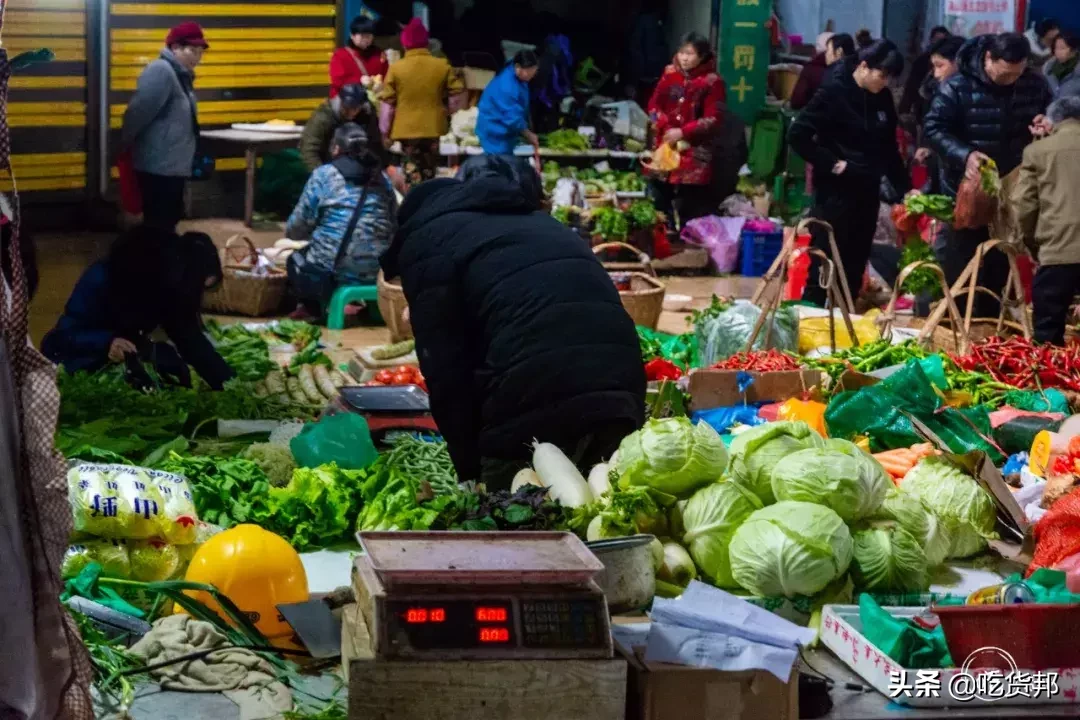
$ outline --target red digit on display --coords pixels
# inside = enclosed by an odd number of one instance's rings
[[[479,622],[506,622],[508,618],[508,614],[506,608],[485,607],[477,607],[475,613],[475,619]]]
[[[433,623],[440,623],[445,622],[446,618],[446,610],[443,608],[433,608],[430,612],[430,621]]]
[[[505,643],[509,641],[509,632],[507,628],[482,628],[479,632],[479,640],[483,643]]]
[[[407,611],[406,616],[406,622],[412,624],[420,624],[428,622],[429,618],[428,610],[424,608],[412,608]]]

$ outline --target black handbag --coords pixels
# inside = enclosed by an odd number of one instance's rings
[[[320,310],[324,309],[337,287],[337,268],[352,239],[368,193],[368,187],[365,185],[338,249],[333,265],[329,271],[313,266],[305,257],[309,248],[292,253],[287,260],[287,268],[289,283],[294,295],[301,301],[317,301],[320,305]]]

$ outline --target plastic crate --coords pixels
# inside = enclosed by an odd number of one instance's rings
[[[997,668],[1007,671],[1012,669],[998,652],[976,652],[992,647],[1009,654],[1017,667],[1028,670],[1080,667],[1080,646],[1075,639],[1080,636],[1080,604],[1025,604],[1004,605],[936,606],[934,611],[940,619],[951,656],[958,664],[971,657],[971,668]]]
[[[744,230],[741,235],[741,275],[751,277],[760,277],[766,272],[782,250],[783,244],[783,231],[779,230],[767,232]]]

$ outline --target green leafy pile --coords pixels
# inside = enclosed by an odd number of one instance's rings
[[[917,295],[926,293],[933,298],[941,297],[942,292],[940,277],[930,267],[920,267],[909,274],[902,285],[904,291]],[[937,259],[930,245],[917,236],[913,236],[907,240],[902,251],[899,267],[904,268],[913,263],[925,261],[937,264]]]
[[[544,135],[540,139],[541,145],[546,148],[556,151],[567,152],[580,152],[590,150],[589,141],[575,129],[560,129]]]
[[[948,223],[953,222],[955,203],[951,197],[945,195],[925,194],[919,194],[906,198],[904,202],[906,210],[913,215],[924,215]]]
[[[269,491],[270,516],[264,527],[286,538],[294,548],[301,552],[328,546],[348,539],[360,510],[361,485],[369,476],[367,470],[345,470],[332,463],[314,469],[299,468],[295,471],[289,484],[284,487],[272,487]]]
[[[593,228],[592,233],[607,241],[621,241],[626,239],[630,230],[630,223],[626,215],[617,208],[609,207],[601,207],[592,211]]]
[[[256,332],[248,329],[240,323],[224,326],[211,319],[206,321],[206,329],[219,353],[226,362],[237,374],[240,379],[254,382],[262,379],[276,366],[271,359],[267,342]]]
[[[435,494],[446,494],[458,491],[458,478],[446,442],[425,440],[406,433],[391,440],[391,449],[387,456],[387,462],[401,473],[417,480],[428,482]]]
[[[319,327],[305,322],[293,320],[285,318],[277,321],[271,326],[270,331],[273,336],[291,344],[297,349],[301,349],[321,339],[321,331]]]
[[[227,528],[244,523],[253,523],[266,527],[272,513],[269,500],[270,484],[266,474],[257,464],[249,460],[238,458],[204,457],[185,457],[173,452],[158,468],[162,470],[182,475],[187,479],[192,492],[197,514],[201,521]]]

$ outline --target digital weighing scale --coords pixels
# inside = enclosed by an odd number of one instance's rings
[[[366,420],[374,439],[379,439],[388,432],[397,430],[438,432],[437,426],[431,414],[428,394],[421,388],[415,385],[401,386],[352,386],[340,388],[338,397],[328,409],[327,413],[349,412],[361,414]]]
[[[354,561],[353,584],[375,659],[473,660],[520,659],[611,659],[613,651],[606,597],[591,578],[604,567],[572,533],[542,532],[360,532],[358,538],[365,553]]]

